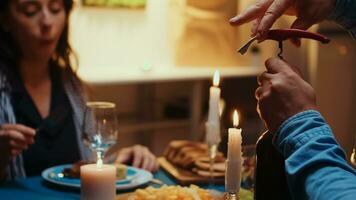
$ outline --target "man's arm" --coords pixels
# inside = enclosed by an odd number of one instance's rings
[[[274,144],[279,151],[285,156],[285,168],[288,182],[292,195],[296,199],[301,199],[322,200],[326,199],[331,200],[354,200],[356,197],[356,172],[352,167],[348,165],[345,159],[345,155],[343,151],[336,141],[329,126],[325,122],[318,111],[309,110],[295,115],[284,122],[278,130],[274,139]]]

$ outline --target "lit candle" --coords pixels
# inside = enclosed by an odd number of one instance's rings
[[[111,165],[102,164],[102,160],[98,160],[97,164],[90,164],[81,166],[80,170],[81,186],[81,200],[114,200],[116,197],[116,167]]]
[[[213,82],[213,86],[210,89],[209,107],[208,120],[206,126],[206,142],[211,145],[215,145],[219,143],[220,141],[220,118],[219,111],[220,97],[221,89],[217,86],[219,86],[219,79],[220,79],[218,70],[214,74]]]
[[[229,135],[228,142],[228,153],[226,162],[225,183],[226,191],[230,193],[238,193],[240,189],[241,179],[242,157],[241,149],[242,139],[241,134],[242,130],[237,128],[239,123],[238,114],[236,110],[235,109],[233,116],[233,122],[234,128],[229,128],[228,131]]]

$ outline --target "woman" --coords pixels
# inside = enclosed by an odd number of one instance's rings
[[[1,0],[0,5],[0,139],[0,177],[9,179],[40,174],[43,169],[56,165],[75,162],[81,159],[89,159],[91,152],[81,143],[80,130],[85,99],[84,90],[71,65],[70,58],[72,52],[68,40],[68,17],[73,5],[73,0]],[[151,152],[146,147],[136,146],[123,149],[119,152],[118,160],[122,162],[133,160],[133,165],[153,171],[158,169],[157,161]]]

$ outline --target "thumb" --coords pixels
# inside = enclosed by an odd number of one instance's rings
[[[275,74],[279,73],[280,72],[285,70],[288,66],[285,65],[288,65],[285,61],[281,59],[276,57],[272,57],[272,58],[267,59],[265,63],[265,67],[266,67],[268,73]]]
[[[276,57],[274,58],[269,58],[265,63],[266,68],[269,73],[276,74],[283,71],[292,71],[298,75],[302,78],[303,78],[303,76],[300,69],[296,66],[290,64],[284,60]]]

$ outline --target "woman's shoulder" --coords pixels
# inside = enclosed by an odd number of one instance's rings
[[[61,69],[62,80],[63,80],[65,84],[69,84],[78,89],[82,88],[83,87],[83,83],[79,78],[75,72],[71,69]]]

